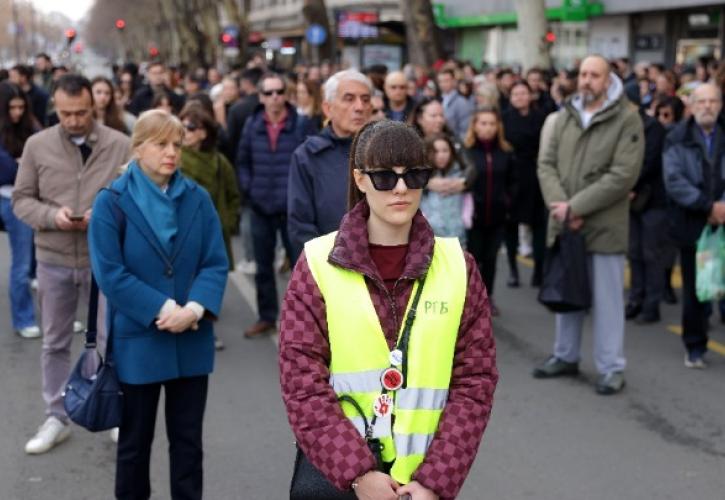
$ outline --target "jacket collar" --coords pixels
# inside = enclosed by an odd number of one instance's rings
[[[309,138],[307,147],[312,154],[316,154],[326,149],[340,147],[349,149],[351,147],[352,137],[345,138],[341,138],[335,135],[331,125],[328,125],[322,129],[319,134]]]
[[[190,181],[180,173],[177,180],[187,184],[185,191],[178,199],[177,203],[178,229],[170,255],[165,252],[158,239],[137,205],[133,200],[128,190],[128,174],[126,173],[114,181],[110,187],[119,194],[118,199],[119,207],[124,213],[128,221],[135,226],[168,266],[172,265],[189,235],[192,221],[201,204],[200,197],[190,195],[196,189],[197,184]]]
[[[295,129],[297,121],[297,112],[295,108],[288,103],[285,103],[285,107],[287,111],[287,114],[285,118],[285,124],[282,130],[288,132]],[[260,103],[255,108],[255,113],[254,117],[256,121],[255,124],[256,131],[262,131],[266,133],[265,111],[264,104]]]
[[[370,255],[367,223],[370,213],[370,208],[364,199],[343,217],[335,242],[328,259],[330,263],[365,275],[383,284],[383,281]],[[425,218],[419,210],[414,217],[410,232],[408,253],[401,279],[417,279],[427,272],[432,259],[434,244],[434,233]]]
[[[98,143],[102,134],[102,126],[95,120],[93,120],[91,130],[87,136],[85,142],[91,149],[95,149],[96,144]],[[61,136],[66,143],[75,146],[71,139],[71,135],[58,123],[58,129]]]

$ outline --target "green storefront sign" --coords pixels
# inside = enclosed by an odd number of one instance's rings
[[[447,16],[445,12],[445,4],[433,3],[433,9],[437,25],[442,28],[463,28],[467,27],[515,24],[517,20],[516,12],[502,12],[469,16]],[[604,13],[604,6],[600,1],[577,0],[562,0],[562,6],[546,9],[546,19],[552,21],[585,21],[592,17],[599,16]]]

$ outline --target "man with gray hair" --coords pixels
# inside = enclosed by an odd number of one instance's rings
[[[296,149],[292,156],[289,174],[287,207],[288,213],[288,233],[293,252],[293,263],[298,258],[305,243],[314,238],[338,229],[339,224],[347,209],[348,165],[350,148],[353,136],[370,119],[372,110],[371,101],[373,86],[368,78],[356,70],[346,70],[334,74],[324,83],[322,109],[330,123],[317,135],[310,137]]]
[[[626,362],[624,355],[624,317],[623,282],[625,259],[628,246],[629,194],[638,179],[644,153],[643,126],[637,110],[624,95],[621,80],[611,72],[608,61],[600,56],[589,56],[582,61],[578,78],[578,91],[554,117],[546,142],[541,143],[538,161],[538,174],[543,196],[550,209],[548,245],[553,245],[555,236],[567,225],[569,230],[581,232],[585,239],[592,297],[591,311],[593,327],[595,365],[599,375],[595,386],[597,394],[608,395],[621,391],[625,384],[623,373]],[[585,311],[556,314],[556,335],[552,355],[532,372],[535,378],[547,378],[577,374]]]
[[[705,369],[704,356],[707,350],[707,304],[698,300],[696,293],[696,243],[705,225],[722,226],[725,222],[725,124],[719,117],[722,106],[721,90],[713,84],[700,84],[691,95],[692,116],[679,124],[669,133],[665,141],[663,157],[663,167],[665,186],[670,201],[668,217],[670,238],[680,247],[683,289],[682,336],[686,351],[684,363],[687,368]]]

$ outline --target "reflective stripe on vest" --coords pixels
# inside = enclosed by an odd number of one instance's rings
[[[411,477],[421,463],[437,429],[440,417],[447,401],[456,341],[465,299],[467,283],[465,260],[458,240],[454,238],[436,238],[432,260],[418,306],[416,318],[412,328],[408,350],[407,387],[393,393],[395,400],[392,415],[377,419],[373,434],[383,445],[383,461],[392,462],[391,476],[402,485],[411,481]],[[380,379],[382,371],[390,366],[388,346],[363,275],[331,264],[328,260],[337,232],[310,241],[304,247],[309,267],[325,302],[331,354],[330,382],[337,395],[350,394],[360,405],[370,423],[373,416],[373,403],[382,391]],[[342,410],[355,426],[360,434],[364,435],[364,421],[350,404],[341,404]],[[414,296],[416,284],[409,300]]]

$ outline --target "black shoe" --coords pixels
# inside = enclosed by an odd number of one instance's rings
[[[535,273],[532,276],[530,285],[537,288],[541,287],[542,283],[542,276]]]
[[[626,384],[622,372],[613,372],[608,374],[599,376],[595,386],[596,393],[600,395],[612,395],[622,391]]]
[[[659,312],[649,313],[644,311],[635,321],[636,324],[641,325],[650,324],[659,322],[661,320]]]
[[[634,303],[627,303],[625,310],[625,319],[628,320],[634,319],[636,317],[641,313],[642,309],[642,305]]]
[[[509,277],[507,282],[507,286],[512,288],[516,288],[520,287],[520,283],[519,278],[518,276],[513,275]]]
[[[663,299],[662,299],[665,303],[673,305],[678,303],[678,298],[673,289],[668,287],[664,291],[663,295]]]
[[[551,378],[563,376],[576,376],[579,372],[578,367],[578,363],[572,363],[566,362],[552,355],[540,365],[534,368],[531,375],[535,378]]]

